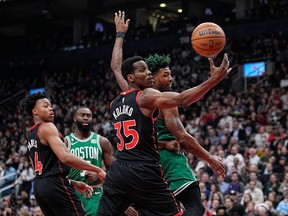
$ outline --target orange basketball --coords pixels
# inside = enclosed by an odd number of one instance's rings
[[[214,56],[218,54],[222,51],[225,46],[226,41],[226,37],[224,32],[222,28],[216,24],[211,22],[206,22],[197,26],[193,31],[191,37],[191,43],[194,50],[200,55],[206,57],[210,57]]]

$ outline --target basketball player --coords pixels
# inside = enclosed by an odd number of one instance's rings
[[[197,180],[187,162],[187,158],[181,149],[180,154],[176,154],[164,148],[160,152],[160,164],[163,166],[164,176],[177,199],[179,201],[183,204],[186,210],[185,214],[190,215],[203,215],[205,209],[201,201],[201,196]],[[205,161],[213,168],[216,174],[219,174],[218,171],[223,166],[218,159],[211,156],[191,135],[187,133],[180,120],[177,108],[162,109],[156,122],[158,138],[158,141],[169,141],[178,139],[181,145],[191,152]],[[170,91],[172,86],[172,78],[170,68],[169,70],[170,57],[162,55],[162,57],[156,54],[147,58],[146,62],[154,77],[155,82],[154,87],[161,91]],[[122,60],[122,49],[123,39],[119,38],[115,42],[111,63],[112,69],[122,90],[128,90],[128,84],[121,74],[120,67]],[[129,20],[125,22],[124,11],[123,13],[115,14],[115,19],[116,31],[126,32],[128,28]],[[195,87],[195,95],[200,99],[207,91],[207,89]],[[211,65],[212,72],[218,69]],[[173,131],[173,136],[169,131]]]
[[[64,138],[64,141],[71,153],[98,167],[102,167],[102,162],[103,160],[106,169],[109,169],[110,165],[114,161],[112,145],[108,139],[92,131],[92,112],[89,108],[85,107],[79,107],[75,112],[73,119],[75,126],[74,132]],[[86,197],[76,190],[76,193],[80,199],[84,207],[85,211],[88,216],[96,215],[97,210],[102,193],[102,184],[98,177],[96,173],[92,172],[75,169],[72,167],[68,176],[70,180],[71,179],[83,182],[93,187],[92,197]],[[131,206],[124,212],[129,216],[137,215],[137,213]]]
[[[97,173],[99,178],[103,180],[106,174],[102,169],[87,162],[70,153],[66,146],[61,139],[58,131],[55,125],[52,123],[54,118],[54,112],[51,103],[46,97],[45,93],[36,93],[25,98],[22,102],[22,106],[29,115],[33,118],[34,124],[30,129],[31,133],[27,140],[28,140],[27,148],[29,157],[33,166],[35,173],[34,191],[35,197],[43,213],[50,216],[57,215],[69,216],[74,215],[86,215],[82,205],[74,190],[73,183],[76,187],[86,185],[88,188],[82,188],[82,192],[85,191],[88,195],[92,192],[92,188],[84,183],[72,180],[68,180],[67,176],[71,167],[78,169],[86,170]]]
[[[73,120],[75,124],[75,128],[74,132],[69,135],[65,137],[64,141],[71,153],[98,167],[102,167],[102,159],[106,169],[110,169],[109,168],[111,164],[114,159],[113,154],[113,149],[110,141],[106,138],[97,134],[92,131],[92,112],[89,108],[85,107],[81,107],[76,110]],[[93,189],[92,198],[86,198],[80,193],[76,191],[76,193],[84,206],[85,211],[88,216],[96,215],[96,213],[100,199],[102,195],[102,186],[101,182],[98,178],[97,174],[93,172],[85,171],[71,168],[68,178],[84,182],[94,188]]]
[[[103,195],[100,202],[97,215],[102,215],[109,216],[116,215],[128,206],[132,201],[138,207],[144,210],[145,214],[150,216],[157,215],[182,215],[173,195],[167,186],[167,184],[163,178],[161,166],[159,163],[158,145],[154,125],[158,113],[158,109],[166,109],[179,106],[189,106],[195,99],[195,95],[193,87],[181,93],[169,92],[162,93],[157,90],[152,88],[154,81],[151,71],[148,70],[147,65],[140,56],[135,56],[125,60],[122,64],[121,69],[122,75],[128,83],[128,91],[121,93],[110,105],[115,124],[114,125],[118,139],[116,156],[117,160],[113,162],[104,182],[103,189]],[[211,78],[203,83],[202,87],[208,90],[222,80],[229,71],[229,63],[226,54],[220,69],[213,72]],[[120,37],[122,45],[125,33],[118,30],[116,24],[116,42]],[[119,14],[115,14],[115,24],[119,18],[124,22],[124,13],[119,10]],[[221,164],[217,173],[219,175],[224,175],[224,166],[219,162]],[[122,59],[122,48],[118,58]],[[129,20],[125,23],[128,27]],[[113,56],[117,51],[113,50]]]

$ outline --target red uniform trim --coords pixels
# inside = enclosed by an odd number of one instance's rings
[[[31,131],[39,124],[41,124],[41,122],[39,122],[35,124],[28,129]]]
[[[130,90],[129,90],[125,92],[120,92],[120,95],[125,95],[134,91],[139,90],[140,89],[132,89]]]
[[[64,180],[61,175],[63,170],[62,171],[62,167],[60,161],[58,160],[59,167],[60,171],[60,173],[59,177],[63,187],[64,187],[65,190],[67,195],[69,198],[71,202],[71,204],[72,204],[76,214],[79,216],[80,216],[80,213],[79,213],[74,201],[73,200],[69,191],[68,190],[68,189],[65,185]]]

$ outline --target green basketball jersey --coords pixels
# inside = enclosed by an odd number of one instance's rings
[[[83,140],[79,139],[72,133],[65,137],[68,142],[68,148],[71,153],[98,167],[102,167],[102,151],[99,140],[99,135],[95,133],[91,132],[91,135],[87,139]],[[71,168],[69,173],[68,178],[71,179],[84,182],[92,186],[98,185],[98,187],[93,189],[93,193],[91,198],[84,198],[80,192],[76,191],[76,192],[80,199],[85,209],[86,214],[90,216],[96,215],[97,210],[102,192],[102,187],[99,187],[100,182],[101,183],[100,179],[94,182],[87,182],[85,178],[85,171],[75,169]]]
[[[187,158],[181,149],[180,154],[176,154],[163,148],[160,152],[160,163],[162,166],[164,173],[164,177],[169,185],[169,188],[173,191],[175,195],[177,195],[192,183],[197,181],[197,180],[188,162]],[[169,131],[165,124],[165,120],[158,118],[156,122],[157,130],[157,137],[159,141],[168,141],[177,139]]]

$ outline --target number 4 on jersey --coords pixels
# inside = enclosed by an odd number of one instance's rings
[[[117,148],[120,152],[121,151],[124,149],[124,146],[126,150],[132,149],[137,145],[139,140],[139,136],[138,132],[134,129],[130,128],[137,125],[135,120],[127,120],[129,121],[118,122],[114,124],[114,126],[116,130],[116,134],[120,142],[121,143],[117,143]],[[127,143],[124,142],[123,136],[124,135],[125,138],[129,138],[127,137],[132,136],[132,138],[131,142]],[[123,126],[123,135],[121,134],[121,129]]]
[[[41,162],[40,160],[39,162],[38,152],[35,152],[34,155],[34,168],[36,173],[38,170],[38,175],[41,175],[42,173],[43,166]]]

